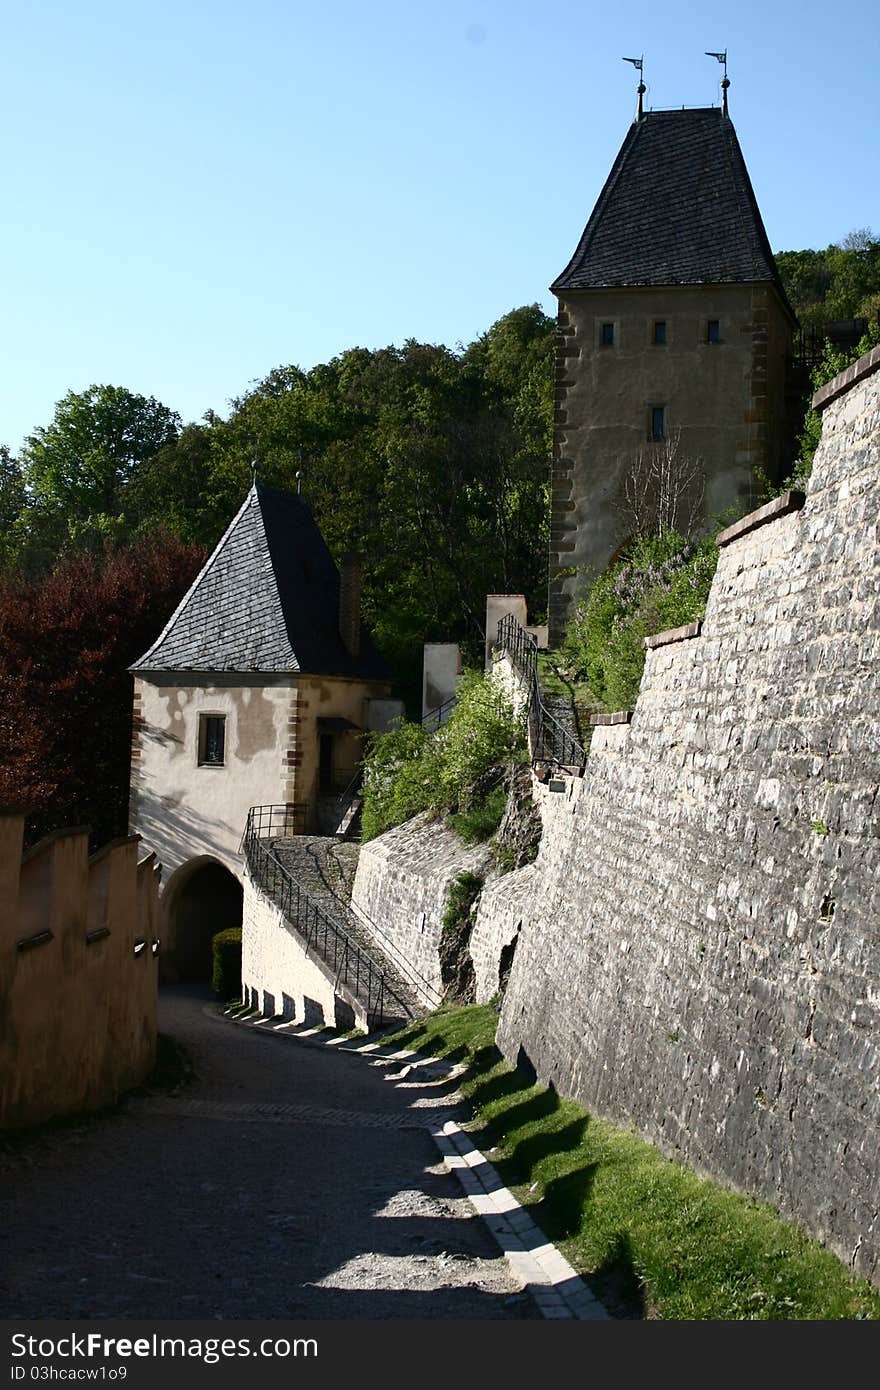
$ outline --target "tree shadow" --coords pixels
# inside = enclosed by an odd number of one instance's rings
[[[628,1234],[619,1231],[605,1260],[590,1276],[589,1282],[611,1316],[618,1319],[641,1320],[649,1317],[650,1310],[644,1281],[636,1267]]]
[[[591,1163],[551,1180],[544,1187],[542,1200],[532,1210],[543,1231],[553,1241],[569,1239],[579,1235],[584,1222],[584,1210],[591,1196],[598,1165]]]
[[[550,1117],[559,1109],[559,1099],[555,1092],[546,1089],[532,1094],[530,1089],[523,1100],[507,1109],[503,1113],[488,1121],[486,1128],[488,1134],[494,1139],[503,1138],[528,1125]],[[551,1140],[555,1136],[551,1135],[543,1136]]]
[[[531,1175],[535,1166],[547,1158],[570,1152],[580,1147],[588,1121],[588,1117],[582,1117],[572,1121],[561,1129],[546,1133],[539,1133],[525,1138],[514,1145],[509,1156],[505,1161],[505,1166],[509,1163],[512,1171],[525,1177]]]

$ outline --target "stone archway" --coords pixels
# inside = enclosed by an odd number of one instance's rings
[[[161,957],[163,978],[167,980],[208,979],[211,974],[211,939],[218,931],[242,926],[242,886],[233,873],[217,860],[210,857],[199,857],[181,866],[171,877],[163,895],[164,917]]]

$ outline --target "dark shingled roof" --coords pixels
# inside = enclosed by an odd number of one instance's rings
[[[788,307],[733,124],[716,107],[689,110],[649,112],[631,126],[570,263],[550,288],[554,291],[649,285],[771,282]]]
[[[174,671],[296,673],[388,680],[394,679],[362,628],[358,657],[350,655],[339,633],[339,574],[311,513],[300,497],[255,483],[227,531],[153,646],[129,668],[134,672]]]

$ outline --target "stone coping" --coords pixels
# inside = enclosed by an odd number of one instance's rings
[[[723,548],[745,535],[785,515],[802,509],[806,499],[805,493],[798,490],[789,490],[734,523],[719,534],[716,539],[718,547]]]
[[[631,723],[633,711],[629,710],[624,710],[611,713],[598,714],[591,716],[590,723],[591,727],[627,724]]]
[[[697,620],[688,624],[645,637],[642,641],[646,651],[698,637],[701,632],[702,620]]]
[[[811,404],[814,410],[821,411],[833,401],[880,368],[880,345],[873,348],[823,386],[813,395]]]

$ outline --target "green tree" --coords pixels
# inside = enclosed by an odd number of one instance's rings
[[[12,455],[8,446],[0,444],[0,571],[8,569],[17,554],[20,542],[19,530],[21,523],[21,517],[26,505],[26,494],[21,465]]]
[[[775,260],[786,291],[803,327],[819,330],[830,320],[860,317],[875,317],[880,303],[880,242],[868,227],[849,232],[839,243],[834,243],[822,250],[789,251],[777,253]]]
[[[24,444],[21,455],[22,470],[30,504],[29,529],[36,546],[51,550],[71,541],[81,545],[93,539],[111,536],[123,527],[122,491],[142,464],[178,436],[181,418],[154,398],[137,395],[121,387],[93,384],[85,392],[69,392],[56,406],[52,423],[36,428]]]

